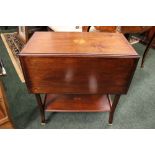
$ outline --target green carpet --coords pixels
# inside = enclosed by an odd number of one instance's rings
[[[83,128],[92,129],[112,129],[119,128],[117,129],[126,128],[155,128],[155,67],[155,50],[151,49],[146,59],[145,66],[142,70],[140,67],[141,59],[140,60],[128,93],[127,95],[122,95],[119,103],[116,109],[113,123],[112,127],[108,125],[108,121],[109,113],[47,113],[46,117],[48,118],[49,122],[44,126],[40,126],[40,117],[36,102],[34,95],[28,93],[25,84],[21,83],[18,77],[11,61],[6,50],[4,45],[0,39],[0,57],[2,58],[6,68],[7,73],[6,77],[1,78],[4,83],[7,97],[12,118],[16,128],[35,128],[37,129],[41,128],[72,129],[85,129]],[[134,47],[141,57],[144,51],[145,46],[141,44],[135,44]]]

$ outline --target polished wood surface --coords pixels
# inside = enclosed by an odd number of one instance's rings
[[[129,44],[125,38],[122,34],[110,33],[102,33],[98,32],[90,33],[72,32],[68,33],[62,32],[36,32],[31,38],[28,42],[24,49],[21,51],[20,55],[31,55],[36,54],[40,55],[41,54],[46,55],[44,54],[57,55],[65,55],[69,54],[73,55],[80,55],[80,56],[85,54],[90,55],[109,55],[113,56],[114,55],[118,55],[137,56],[137,54],[135,51]]]
[[[23,50],[19,55],[25,79],[29,92],[35,94],[40,111],[42,124],[46,122],[45,115],[45,110],[52,111],[70,112],[73,111],[109,111],[110,108],[109,123],[112,124],[114,112],[121,94],[126,94],[128,90],[139,59],[139,56],[124,37],[122,34],[114,33],[96,33],[98,32],[90,33],[63,33],[47,32],[45,33],[41,32],[39,33],[35,33],[29,41]],[[102,94],[116,94],[113,104],[110,99]],[[52,102],[53,94],[63,95]],[[45,97],[43,101],[40,94],[45,94]]]
[[[36,33],[20,54],[21,65],[22,65],[26,81],[28,88],[31,93],[82,93],[86,94],[105,93],[126,93],[128,89],[130,79],[132,78],[132,73],[136,66],[139,57],[135,51],[121,34],[111,34],[107,33],[100,35],[102,33],[84,33],[82,36],[81,33],[53,33],[50,32],[46,33]],[[76,38],[80,38],[80,40],[85,40],[84,46],[80,46],[79,43],[74,43],[74,40],[79,40]]]
[[[109,112],[112,103],[108,99],[107,95],[58,95],[48,94],[46,99],[46,103],[47,107],[46,106],[46,111],[50,111],[69,112]]]
[[[21,60],[22,67],[24,68],[25,79],[29,90],[32,93],[65,93],[69,94],[74,93],[78,94],[81,93],[87,94],[108,93],[127,93],[129,85],[129,81],[131,80],[132,76],[133,69],[135,69],[137,64],[138,59],[137,55],[135,58],[131,57],[119,58],[109,58],[100,57],[102,58],[90,57],[70,57],[36,56],[23,56]]]
[[[129,34],[134,33],[144,33],[145,37],[144,38],[140,40],[140,42],[145,44],[147,45],[143,55],[142,60],[141,67],[144,67],[144,62],[146,57],[148,53],[150,48],[152,47],[155,48],[155,41],[154,37],[155,31],[155,26],[119,26],[119,28],[116,26],[95,26],[96,30],[100,31],[101,32],[117,32],[117,31],[122,33],[127,37],[125,38],[129,38]],[[83,32],[89,32],[91,26],[83,26],[82,28]]]

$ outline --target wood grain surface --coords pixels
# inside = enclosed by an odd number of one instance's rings
[[[125,38],[121,34],[111,33],[70,33],[40,32],[34,34],[26,46],[20,54],[21,63],[28,88],[31,93],[82,93],[86,94],[109,93],[126,93],[129,87],[129,84],[131,80],[139,58],[138,54],[135,51],[129,44]],[[79,38],[85,43],[73,42],[79,40]],[[86,44],[83,46],[80,44]]]
[[[31,93],[65,93],[69,94],[70,93],[82,93],[86,94],[87,93],[91,94],[104,93],[126,93],[128,89],[128,83],[132,76],[133,69],[135,69],[138,59],[136,58],[109,58],[83,57],[85,58],[77,57],[55,57],[49,56],[43,57],[37,56],[33,57],[27,56],[22,56],[21,63],[24,69],[24,73],[26,81],[28,88]]]
[[[110,111],[110,107],[111,103],[109,103],[109,101],[107,97],[107,95],[61,95],[53,96],[52,94],[48,94],[50,95],[47,95],[46,103],[47,107],[46,106],[46,111],[52,111],[67,112],[71,112],[69,111],[76,112],[108,112]]]
[[[20,55],[24,55],[29,54],[33,55],[34,54],[39,54],[62,55],[70,54],[73,55],[85,55],[83,54],[90,55],[118,55],[137,56],[137,54],[134,49],[130,46],[128,42],[122,34],[116,33],[105,33],[95,32],[91,33],[83,32],[72,32],[68,33],[62,32],[36,32],[31,38],[28,42],[24,49],[21,51]]]

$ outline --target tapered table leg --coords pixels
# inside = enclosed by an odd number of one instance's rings
[[[150,49],[155,37],[155,32],[151,39],[146,48],[143,55],[142,60],[141,67],[144,67],[144,63],[146,56],[148,53],[149,49]]]
[[[89,32],[91,26],[82,26],[82,32]]]
[[[43,126],[46,122],[45,121],[45,105],[42,101],[40,94],[35,94],[37,101],[38,106],[39,106],[41,117],[41,123]]]
[[[120,98],[120,95],[115,95],[115,96],[111,109],[109,116],[109,125],[111,125],[113,121],[113,118],[116,107]]]

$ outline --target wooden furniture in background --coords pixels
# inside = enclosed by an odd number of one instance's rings
[[[142,33],[147,31],[153,26],[121,26],[121,33],[125,34],[128,33]]]
[[[153,27],[151,26],[94,26],[96,30],[100,31],[101,32],[119,32],[124,34],[127,39],[129,39],[130,35],[130,34],[137,33],[142,33],[148,31]],[[92,26],[83,26],[83,32],[89,32],[89,31],[91,27]]]
[[[29,92],[35,94],[39,108],[40,108],[41,118],[42,123],[45,123],[45,111],[74,112],[109,112],[109,124],[112,124],[113,116],[121,94],[127,94],[131,81],[139,59],[138,55],[122,34],[116,33],[104,33],[96,32],[92,33],[82,32],[65,33],[57,32],[36,32],[31,38],[25,47],[19,55],[25,79]],[[114,101],[112,102],[109,94],[114,94],[115,96]],[[46,94],[43,100],[40,95],[40,94]]]
[[[5,94],[4,88],[2,83],[0,80],[0,129],[13,129],[14,127],[12,123],[12,121],[9,113],[7,101]]]
[[[94,26],[96,30],[98,30],[102,32],[116,32],[117,30],[117,26]],[[92,26],[83,26],[82,29],[83,32],[89,32],[89,31],[91,27]]]
[[[146,32],[145,35],[144,39],[143,41],[142,39],[143,43],[148,44],[149,42],[152,38],[155,32],[155,26],[153,26],[149,29],[150,30]],[[154,39],[152,46],[150,47],[155,48],[155,41]]]
[[[102,32],[116,32],[118,31],[124,34],[133,33],[142,33],[149,30],[149,28],[150,30],[152,26],[93,26],[97,29],[95,30],[98,30]],[[83,32],[89,32],[91,26],[83,26]]]
[[[155,42],[155,32],[154,30],[154,34],[150,36],[150,39],[148,44],[145,50],[142,58],[141,67],[145,67],[144,66],[145,59],[148,53],[150,48],[152,47]]]

